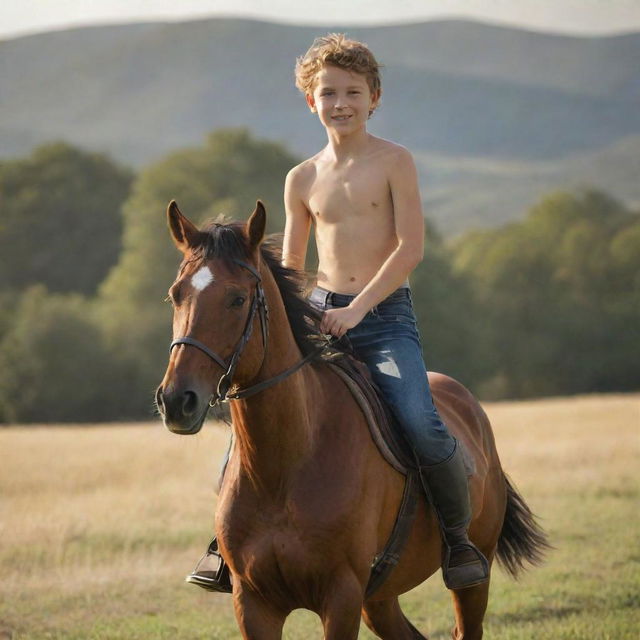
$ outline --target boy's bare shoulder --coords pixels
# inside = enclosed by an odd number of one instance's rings
[[[287,174],[287,180],[299,182],[313,176],[317,171],[317,163],[320,153],[319,153],[303,161],[299,164],[293,167]]]
[[[371,144],[371,148],[373,152],[380,155],[385,161],[398,162],[414,162],[411,152],[404,146],[394,142],[385,139],[372,136]]]
[[[289,192],[294,192],[300,194],[304,193],[312,182],[317,174],[317,155],[307,159],[292,168],[287,174],[285,182],[285,190]]]

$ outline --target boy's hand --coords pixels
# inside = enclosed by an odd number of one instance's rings
[[[324,312],[320,327],[322,333],[330,334],[338,338],[340,338],[350,329],[359,324],[366,314],[347,306],[343,308],[330,309]]]

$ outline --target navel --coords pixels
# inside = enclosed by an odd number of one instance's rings
[[[377,208],[379,206],[377,202],[373,201],[372,200],[371,205],[372,207]]]
[[[350,277],[350,282],[352,282],[356,281],[356,278],[354,277]]]

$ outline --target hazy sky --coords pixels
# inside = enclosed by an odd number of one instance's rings
[[[147,20],[183,20],[224,15],[251,17],[304,24],[375,24],[421,20],[448,17],[466,17],[526,27],[538,30],[580,34],[601,34],[625,31],[640,31],[640,0],[316,0],[312,1],[302,0],[3,0],[0,4],[0,38],[80,25]]]

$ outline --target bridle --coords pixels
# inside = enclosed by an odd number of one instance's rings
[[[251,336],[256,312],[259,312],[262,331],[263,347],[266,355],[268,332],[268,309],[260,275],[254,267],[242,261],[234,259],[235,263],[247,270],[256,278],[256,286],[243,332],[235,348],[227,362],[205,344],[190,336],[184,336],[173,340],[170,346],[170,353],[176,345],[182,344],[196,347],[207,355],[225,371],[219,381],[216,389],[208,403],[212,407],[219,403],[226,401],[230,396],[228,392],[232,384],[232,380],[241,355],[245,348]]]
[[[170,353],[175,346],[183,344],[196,347],[208,356],[225,371],[219,381],[216,389],[208,403],[211,408],[230,399],[240,399],[248,397],[276,384],[292,374],[318,355],[325,349],[327,345],[322,345],[310,353],[291,367],[271,378],[230,394],[234,374],[240,358],[251,336],[256,313],[259,314],[264,352],[263,363],[266,358],[268,341],[268,308],[260,274],[254,267],[238,259],[232,259],[237,264],[248,271],[256,278],[256,286],[243,332],[235,348],[227,362],[205,344],[190,336],[183,336],[172,341],[170,347]]]

